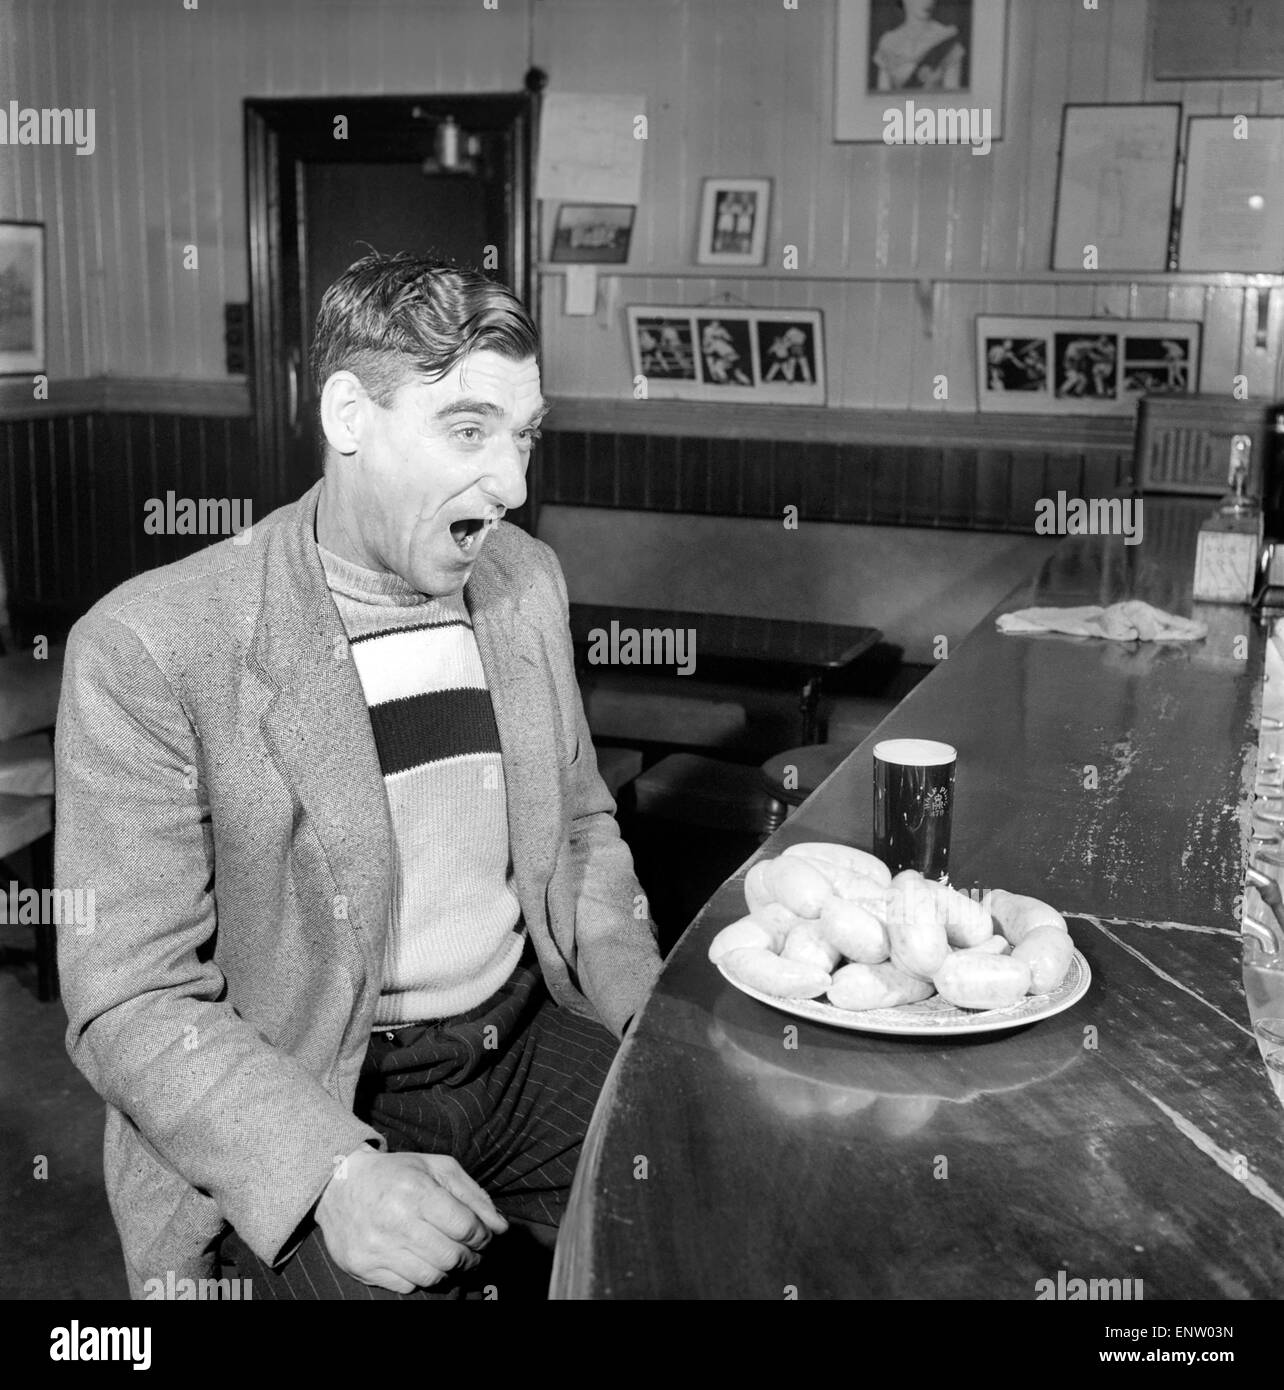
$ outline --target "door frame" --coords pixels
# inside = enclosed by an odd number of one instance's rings
[[[290,476],[290,426],[287,418],[290,393],[301,389],[286,360],[286,316],[298,314],[303,288],[283,272],[283,243],[287,216],[296,227],[301,221],[297,189],[282,189],[282,162],[300,154],[300,126],[312,125],[312,134],[303,137],[307,148],[320,148],[318,132],[324,129],[330,139],[334,117],[346,115],[350,126],[381,124],[396,116],[412,121],[411,110],[419,107],[420,119],[453,115],[467,131],[507,134],[511,153],[505,187],[511,253],[506,272],[511,287],[538,323],[537,228],[533,197],[535,136],[542,74],[533,69],[524,92],[362,97],[247,98],[243,101],[245,153],[247,232],[252,358],[250,382],[260,473],[272,507],[291,501],[298,493],[297,480]],[[296,249],[301,271],[306,263],[302,247]],[[306,372],[307,363],[297,363],[295,372]]]

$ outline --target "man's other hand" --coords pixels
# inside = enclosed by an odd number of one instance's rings
[[[504,1233],[508,1226],[486,1193],[451,1156],[404,1153],[391,1154],[363,1148],[351,1154],[328,1183],[316,1207],[316,1217],[330,1254],[341,1268],[360,1281],[403,1294],[434,1285],[450,1275],[475,1267],[492,1234]]]

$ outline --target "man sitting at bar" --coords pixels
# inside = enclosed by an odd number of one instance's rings
[[[480,1297],[495,1263],[478,1257],[511,1220],[548,1245],[563,1213],[587,1123],[616,1046],[660,970],[653,929],[596,762],[575,680],[564,581],[552,551],[501,519],[525,500],[525,473],[543,412],[536,326],[513,295],[480,275],[402,255],[358,260],[324,295],[312,354],[325,442],[324,478],[244,535],[127,582],[97,604],[71,632],[57,730],[56,882],[94,891],[94,927],[60,933],[69,1054],[107,1102],[105,1173],[134,1297],[161,1297],[180,1279],[240,1275],[257,1298]]]

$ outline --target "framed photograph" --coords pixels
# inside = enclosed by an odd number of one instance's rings
[[[697,264],[751,266],[763,264],[768,230],[771,184],[769,179],[740,179],[706,178],[703,183],[701,214],[696,258]]]
[[[44,224],[34,223],[0,222],[0,375],[33,374],[44,371],[45,335],[44,268]]]
[[[702,306],[670,307],[631,305],[626,309],[633,376],[646,377],[649,397],[714,401],[819,405],[825,404],[825,366],[822,315],[818,310],[757,309]]]
[[[839,0],[836,14],[835,141],[874,141],[892,144],[967,143],[984,148],[1002,135],[1006,0]]]
[[[1178,268],[1183,271],[1278,273],[1284,270],[1284,116],[1219,116],[1188,119],[1178,257]]]
[[[986,411],[1047,414],[1130,414],[1141,394],[1192,394],[1198,390],[1201,325],[1196,322],[1102,318],[1059,318],[979,315],[976,324],[979,410]]]
[[[1165,81],[1234,81],[1279,79],[1280,73],[1280,48],[1284,35],[1284,15],[1276,0],[1240,0],[1214,8],[1207,0],[1155,0],[1150,6],[1150,79]]]
[[[1068,104],[1064,106],[1052,260],[1053,270],[1162,271],[1169,269],[1169,246],[1176,177],[1181,108],[1179,104]]]
[[[552,262],[583,263],[623,263],[627,262],[636,207],[630,204],[581,204],[561,203],[558,208],[550,257]]]

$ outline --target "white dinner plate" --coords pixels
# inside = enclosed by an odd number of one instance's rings
[[[856,1011],[842,1010],[822,1000],[776,997],[740,983],[729,974],[721,960],[715,963],[725,979],[743,993],[785,1013],[811,1021],[854,1031],[914,1037],[970,1035],[1013,1028],[1045,1019],[1070,1008],[1082,998],[1091,984],[1091,972],[1085,957],[1076,949],[1065,978],[1057,989],[1046,994],[1027,996],[1007,1008],[981,1011],[959,1009],[937,995],[925,1001],[888,1009]]]

